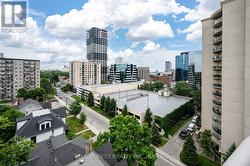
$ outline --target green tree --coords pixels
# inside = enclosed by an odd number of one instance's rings
[[[100,107],[103,111],[104,110],[105,100],[106,99],[105,96],[102,96],[100,100]]]
[[[210,130],[205,130],[205,131],[201,133],[200,144],[204,151],[208,156],[213,156],[214,154],[212,148],[211,149],[212,143],[212,136]]]
[[[148,124],[149,127],[151,127],[153,119],[152,116],[152,112],[151,112],[149,107],[146,111],[144,118],[144,123]]]
[[[110,97],[107,97],[105,101],[104,107],[104,111],[107,113],[109,113],[109,109],[111,100]]]
[[[201,125],[201,116],[199,114],[196,120],[196,124],[200,129]]]
[[[68,83],[69,84],[67,84],[60,89],[64,92],[72,91],[71,92],[75,91],[74,90],[74,89],[73,85],[72,85]]]
[[[186,96],[190,96],[191,98],[191,93],[193,89],[191,88],[189,84],[183,81],[180,81],[176,83],[175,88],[175,92],[177,95]]]
[[[128,115],[128,110],[127,105],[124,105],[122,113],[122,115],[126,116],[124,115]]]
[[[6,142],[12,138],[15,134],[15,130],[16,128],[15,123],[10,121],[7,117],[1,116],[0,117],[0,141]]]
[[[116,115],[116,103],[115,99],[112,98],[110,102],[109,109],[109,114],[112,118],[113,117]]]
[[[17,137],[13,137],[11,140],[6,143],[0,143],[0,165],[2,166],[19,165],[23,162],[27,161],[30,153],[31,151],[35,146],[35,144],[31,141],[27,140],[23,138]]]
[[[80,103],[76,101],[72,103],[71,103],[69,107],[69,112],[72,116],[73,114],[75,118],[79,113],[80,113],[82,108]]]
[[[84,101],[85,101],[85,98],[84,91],[81,91],[80,96],[81,96],[81,100]]]
[[[40,87],[44,89],[45,90],[47,94],[55,94],[55,89],[54,89],[50,80],[46,78],[42,78],[40,82]]]
[[[196,152],[196,148],[193,140],[190,134],[188,134],[185,141],[182,152],[181,151],[180,157],[181,161],[187,165],[190,166],[200,166],[200,162],[198,158],[198,156]]]
[[[159,132],[158,128],[155,123],[153,123],[152,128],[152,144],[156,146],[160,144],[161,142],[161,136]]]
[[[108,141],[110,141],[114,149],[115,154],[120,157],[122,156],[126,158],[127,158],[129,165],[133,166],[142,165],[146,165],[150,166],[155,164],[154,163],[156,159],[156,153],[155,149],[151,146],[152,134],[150,128],[146,125],[141,126],[135,117],[119,115],[112,119],[111,118],[109,132],[106,132],[98,136],[98,145],[102,145]]]
[[[90,107],[94,106],[94,97],[92,92],[89,92],[87,100],[87,105]]]
[[[80,123],[84,124],[86,121],[86,117],[85,113],[81,112],[83,113],[80,113]]]
[[[15,97],[20,98],[24,98],[24,100],[27,99],[27,94],[28,96],[27,92],[28,93],[26,89],[24,88],[22,88],[17,91],[17,96]]]
[[[237,148],[235,143],[234,143],[227,149],[226,153],[223,158],[223,163],[229,158],[236,149]]]

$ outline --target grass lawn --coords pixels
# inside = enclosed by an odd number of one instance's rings
[[[74,95],[71,96],[71,97],[80,103],[84,103],[83,102],[80,96]]]
[[[88,139],[93,137],[96,135],[90,130],[86,131],[85,132],[81,134],[83,138],[87,140]]]
[[[212,161],[209,159],[199,154],[198,153],[198,157],[201,164],[201,166],[220,166],[220,163],[215,163],[217,162]]]
[[[66,123],[71,131],[74,133],[81,132],[79,131],[85,130],[88,128],[83,124],[81,124],[79,119],[74,117],[68,117],[70,118],[66,118]]]
[[[168,141],[166,138],[162,137],[161,139],[161,143],[155,147],[161,147],[165,145]]]

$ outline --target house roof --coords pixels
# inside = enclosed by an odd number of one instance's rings
[[[21,109],[31,104],[41,107],[41,110],[43,108],[39,102],[35,100],[31,99],[27,99],[19,105],[18,104],[17,109]]]
[[[23,118],[19,118],[15,121],[19,122],[24,120],[28,120],[20,129],[16,131],[16,135],[18,136],[29,137],[35,136],[48,131],[62,127],[64,127],[65,129],[66,126],[62,120],[59,115],[55,114],[52,112],[48,114],[46,114],[39,116],[34,117],[33,114],[31,114]],[[51,127],[46,129],[40,130],[39,129],[39,122],[40,124],[42,120],[43,121],[47,119],[49,119],[51,122]]]
[[[39,102],[35,100],[31,99],[27,99],[15,108],[20,109],[21,109],[31,104],[35,105],[39,107],[41,107],[41,109],[50,109],[51,107],[50,103],[48,102]]]
[[[52,109],[51,111],[56,114],[60,116],[61,117],[66,117],[67,116],[66,111],[68,110],[64,107],[59,107],[61,108]]]
[[[103,160],[109,164],[111,166],[113,166],[117,164],[117,158],[116,160],[115,154],[113,150],[112,145],[110,142],[108,142],[106,143],[95,150],[95,152],[101,156],[102,156]]]
[[[23,166],[49,166],[66,165],[71,162],[75,160],[75,155],[79,154],[84,155],[86,150],[85,150],[88,145],[82,138],[78,137],[70,141],[67,139],[65,134],[60,135],[55,137],[52,137],[48,140],[38,143],[36,149],[33,150],[30,155],[30,160],[29,158],[28,162],[24,163]]]

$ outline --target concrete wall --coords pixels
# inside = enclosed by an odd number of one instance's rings
[[[38,143],[49,139],[50,137],[51,135],[52,137],[52,131],[49,131],[47,132],[36,136],[36,143]]]
[[[56,136],[60,135],[64,133],[64,128],[62,126],[61,128],[55,129],[54,132],[54,136]]]
[[[236,1],[226,2],[222,4],[223,16],[222,35],[223,39],[222,50],[223,48],[222,57],[223,61],[222,62],[222,101],[222,129],[221,152],[223,153],[227,150],[230,145],[234,142],[239,145],[243,139],[244,133],[243,129],[244,123],[244,72],[245,50],[245,6],[245,0],[238,0]]]
[[[244,110],[244,136],[245,138],[249,136],[250,136],[250,1],[248,0],[246,0],[245,5],[246,6],[245,13],[245,51],[245,80],[244,85],[245,83],[245,88],[244,93],[245,91]]]
[[[203,49],[202,56],[202,105],[202,129],[206,129],[211,130],[212,128],[212,86],[213,82],[212,78],[213,70],[212,71],[213,65],[213,52],[212,54],[213,46],[213,35],[212,37],[213,31],[213,27],[212,29],[213,22],[211,19],[207,19],[202,21],[202,51]]]

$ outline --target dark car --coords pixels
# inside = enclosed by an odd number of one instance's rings
[[[188,130],[186,129],[182,129],[179,135],[179,138],[184,139],[185,139],[188,133]]]

